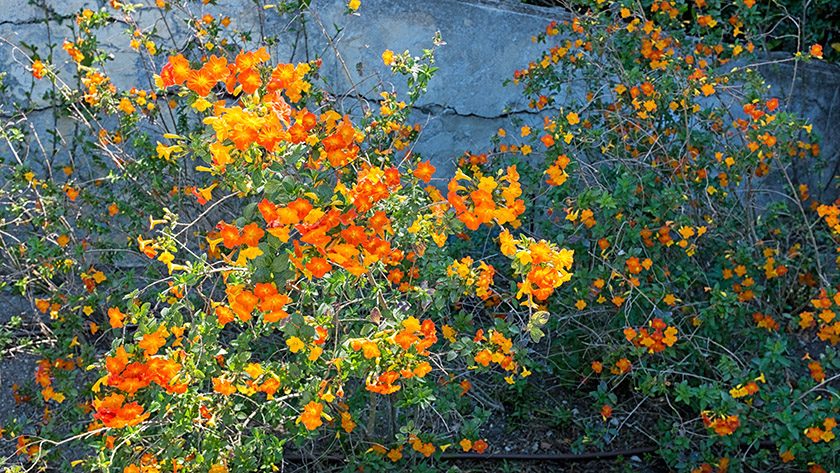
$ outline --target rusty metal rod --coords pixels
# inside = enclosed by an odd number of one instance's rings
[[[481,454],[475,453],[445,453],[441,456],[441,460],[502,460],[525,461],[587,461],[625,456],[638,455],[648,453],[655,453],[658,448],[653,446],[611,451],[591,452],[585,452],[578,454],[565,453],[551,454],[496,453]],[[304,456],[300,455],[284,455],[284,459],[290,461],[308,461],[325,460],[339,462],[347,461],[346,457],[338,455]],[[759,449],[775,447],[775,442],[769,441],[762,441],[757,445]],[[750,447],[747,445],[742,445],[745,449]]]

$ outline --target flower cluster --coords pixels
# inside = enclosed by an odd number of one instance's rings
[[[721,436],[725,436],[733,434],[737,428],[741,425],[738,415],[717,415],[709,411],[702,411],[702,417],[705,427],[713,429],[715,433]]]
[[[488,226],[509,224],[515,228],[521,224],[518,218],[525,210],[524,201],[519,198],[522,193],[516,166],[509,166],[504,176],[500,170],[497,177],[482,175],[478,173],[472,178],[459,170],[449,183],[446,199],[455,211],[457,217],[471,230],[477,230],[482,223]],[[462,191],[466,194],[458,194]]]
[[[626,328],[624,331],[625,337],[636,346],[643,346],[647,348],[650,353],[657,353],[665,350],[666,347],[672,347],[677,340],[677,328],[668,325],[659,318],[655,318],[648,323],[654,332],[649,332],[647,328],[640,328],[637,330],[633,328]]]
[[[456,275],[463,281],[466,286],[464,294],[470,295],[470,289],[474,286],[475,295],[485,301],[492,296],[493,292],[491,288],[496,272],[492,265],[487,265],[484,261],[479,262],[478,268],[473,268],[474,260],[470,257],[465,257],[460,260],[454,261],[447,269],[447,276],[452,277]]]
[[[517,299],[527,296],[529,302],[534,297],[540,300],[545,300],[561,285],[571,279],[572,273],[568,272],[573,262],[574,250],[559,249],[553,244],[544,240],[538,242],[526,237],[517,239],[506,229],[499,237],[500,246],[503,254],[514,260],[517,274],[523,276],[523,282],[517,284],[519,288]]]

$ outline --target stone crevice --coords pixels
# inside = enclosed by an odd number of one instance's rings
[[[489,115],[474,113],[467,113],[459,112],[456,107],[432,103],[432,104],[415,105],[413,109],[420,112],[436,116],[454,115],[460,117],[485,119],[490,120],[503,119],[518,115],[540,115],[543,111],[524,109],[511,110],[494,115]]]
[[[76,17],[71,15],[66,16],[58,15],[51,15],[48,17],[33,19],[16,21],[14,20],[0,20],[0,26],[24,26],[46,24],[53,22],[60,24],[65,21],[74,19]]]

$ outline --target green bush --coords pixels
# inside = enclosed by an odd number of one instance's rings
[[[815,472],[835,468],[836,350],[840,329],[836,316],[840,208],[810,198],[808,187],[791,179],[790,167],[822,160],[808,122],[786,111],[783,98],[768,96],[761,77],[749,63],[758,41],[769,38],[757,18],[763,7],[737,2],[617,2],[581,0],[566,6],[571,14],[532,38],[548,49],[511,79],[540,117],[542,127],[515,121],[488,139],[487,153],[463,155],[454,176],[440,176],[431,162],[411,151],[421,131],[409,115],[435,73],[439,34],[419,56],[384,51],[383,63],[408,86],[404,96],[383,89],[378,110],[347,112],[319,86],[321,59],[287,64],[271,59],[268,48],[239,49],[251,34],[228,30],[229,19],[190,14],[191,1],[156,3],[162,25],[182,23],[193,32],[186,46],[138,26],[135,6],[112,1],[110,9],[80,12],[62,51],[27,44],[34,84],[50,83],[45,96],[58,121],[70,117],[76,128],[68,135],[27,126],[30,110],[19,108],[2,129],[10,155],[3,161],[3,244],[6,287],[29,298],[48,322],[53,341],[42,346],[34,383],[17,396],[46,408],[42,419],[23,419],[4,426],[22,458],[51,468],[99,471],[275,471],[290,454],[314,463],[338,458],[346,469],[439,471],[460,451],[498,451],[483,425],[501,413],[521,429],[539,424],[569,431],[572,452],[608,450],[643,433],[669,467],[679,471],[739,471],[793,468]],[[118,90],[106,73],[110,59],[97,39],[117,18],[129,26],[127,42],[148,66],[149,89]],[[324,26],[305,2],[280,2],[263,13]],[[811,61],[824,51],[801,42],[791,61]],[[80,446],[86,457],[66,459],[60,446]],[[552,400],[558,390],[573,400],[574,412]],[[365,10],[354,0],[346,13]]]

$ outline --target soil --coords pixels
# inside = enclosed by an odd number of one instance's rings
[[[39,358],[34,354],[30,345],[11,345],[3,347],[0,357],[0,426],[6,426],[13,419],[38,417],[41,413],[32,405],[25,403],[16,403],[14,395],[13,386],[22,387],[33,382],[37,362]],[[33,312],[28,301],[22,297],[3,295],[0,299],[0,326],[8,328],[13,316],[20,316],[24,322],[22,328],[31,329],[38,324],[39,318]],[[23,466],[29,466],[26,462],[15,455],[16,443],[9,435],[4,433],[0,441],[0,463],[4,458],[6,462],[0,464],[5,467],[18,465]]]

